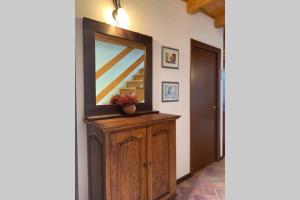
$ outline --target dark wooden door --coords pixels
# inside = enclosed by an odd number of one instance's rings
[[[136,200],[147,199],[147,143],[146,128],[141,129],[136,129],[125,132],[121,132],[117,133],[111,135],[111,162],[111,194],[112,200]]]
[[[210,164],[218,159],[219,152],[218,135],[219,119],[218,115],[219,109],[219,73],[220,53],[220,49],[215,48],[197,41],[193,40],[191,42],[191,74],[190,97],[191,138],[191,173],[195,172]]]
[[[150,127],[148,133],[148,155],[150,164],[149,167],[149,179],[150,183],[149,195],[149,200],[168,199],[171,195],[175,193],[176,189],[176,153],[175,122],[159,124]]]

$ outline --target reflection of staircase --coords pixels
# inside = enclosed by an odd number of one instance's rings
[[[134,75],[134,80],[127,81],[127,87],[125,88],[121,88],[120,91],[120,95],[130,94],[131,95],[135,94],[136,95],[139,102],[143,102],[144,100],[144,68],[141,68],[138,74]]]

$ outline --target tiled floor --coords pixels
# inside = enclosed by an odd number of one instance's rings
[[[176,200],[225,200],[225,189],[225,162],[226,161],[222,160],[214,163],[200,171],[194,174],[194,176],[183,182],[177,186],[177,195]]]

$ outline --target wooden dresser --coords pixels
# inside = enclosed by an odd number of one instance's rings
[[[176,120],[180,116],[167,114],[149,114],[133,117],[123,117],[111,119],[86,121],[88,133],[89,187],[90,200],[163,200],[172,198],[175,194],[176,190]]]

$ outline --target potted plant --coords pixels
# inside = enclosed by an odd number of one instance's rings
[[[119,105],[126,114],[134,114],[136,110],[136,104],[138,103],[138,99],[137,99],[136,95],[131,95],[128,94],[124,95],[116,95],[111,98],[111,104]]]

